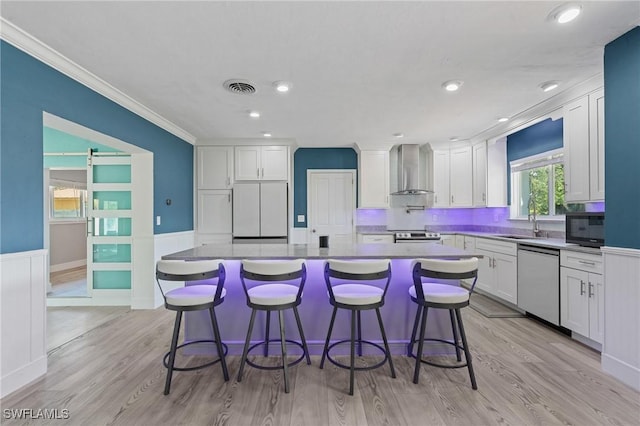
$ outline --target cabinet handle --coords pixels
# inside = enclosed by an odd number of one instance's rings
[[[489,257],[487,257],[490,269],[492,266],[492,259]]]
[[[438,194],[434,195],[434,203],[437,203],[438,202],[438,198],[437,195]]]
[[[261,177],[260,176],[260,170],[261,169],[257,168],[257,178]]]
[[[229,187],[230,185],[230,179],[229,175],[226,179],[226,186]]]
[[[228,197],[228,203],[231,203],[231,195],[229,192]]]
[[[586,265],[595,266],[595,262],[586,261],[582,260],[578,260],[578,263]]]
[[[493,263],[493,268],[497,267],[496,266],[496,261],[494,257],[492,261]]]
[[[453,205],[454,201],[454,197],[452,194],[451,198],[451,202]]]
[[[584,295],[585,293],[585,282],[581,280],[580,283],[580,295]]]
[[[593,287],[594,287],[592,283],[590,281],[589,284],[589,290],[588,297],[590,298],[594,296]]]
[[[262,174],[262,178],[264,178],[264,168],[261,169],[262,173],[260,174]]]
[[[484,192],[482,195],[482,200],[483,202],[486,201],[486,195]]]

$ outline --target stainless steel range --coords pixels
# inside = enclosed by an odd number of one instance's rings
[[[441,237],[438,232],[424,231],[399,231],[394,233],[394,243],[441,243]]]

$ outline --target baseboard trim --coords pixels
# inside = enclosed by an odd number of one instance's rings
[[[603,371],[636,390],[640,392],[640,369],[611,356],[603,353],[601,358]]]
[[[0,378],[0,398],[3,398],[36,380],[47,373],[47,356],[45,355]]]
[[[50,266],[50,272],[57,272],[65,270],[72,269],[84,266],[88,265],[87,264],[87,260],[85,259],[82,259],[74,261],[53,265]]]

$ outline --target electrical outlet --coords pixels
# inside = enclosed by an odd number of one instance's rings
[[[157,226],[161,225],[161,216],[157,215],[159,216],[156,216],[156,224]]]
[[[304,223],[305,221],[305,215],[297,215],[297,222],[300,223]]]

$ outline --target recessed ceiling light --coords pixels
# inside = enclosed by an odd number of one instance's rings
[[[399,133],[395,133],[392,135],[396,138],[403,138],[404,136],[404,134],[402,133],[397,132]]]
[[[291,87],[291,83],[290,83],[283,81],[278,81],[273,84],[276,90],[277,91],[281,93],[285,93],[289,91]]]
[[[457,137],[451,137],[450,136],[449,141],[454,142],[459,140],[459,138]]]
[[[561,24],[564,24],[573,21],[581,12],[582,6],[577,4],[572,3],[568,3],[560,6],[556,8],[549,14],[549,18]]]
[[[268,132],[263,132],[263,136],[268,138],[273,136],[272,135],[272,134]]]
[[[548,81],[543,83],[539,86],[544,92],[548,92],[551,91],[555,89],[559,86],[559,82],[557,81]]]
[[[442,86],[446,91],[450,91],[450,92],[459,90],[460,88],[463,84],[463,82],[458,80],[451,80],[443,83]]]
[[[260,117],[260,113],[257,111],[250,111],[249,114],[250,117],[253,118],[258,118]]]
[[[506,117],[502,117],[498,119],[498,122],[505,122],[509,120],[510,119]]]

